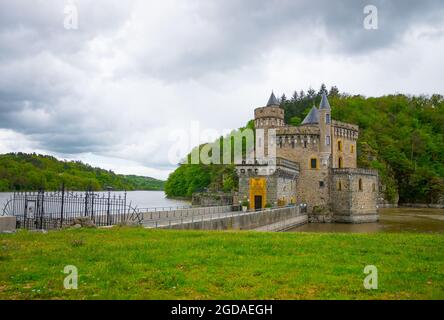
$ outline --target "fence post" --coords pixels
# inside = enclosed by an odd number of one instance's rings
[[[63,218],[64,212],[64,200],[65,190],[64,181],[62,184],[62,191],[61,208],[61,214],[60,223],[60,227],[63,227],[63,220],[64,216]]]

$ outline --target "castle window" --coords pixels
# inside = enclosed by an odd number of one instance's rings
[[[293,139],[292,143],[292,147],[294,150],[295,146],[295,141]]]
[[[307,148],[307,141],[304,141],[304,148]]]
[[[338,162],[338,168],[343,168],[343,161],[342,157],[339,157]]]
[[[362,179],[359,179],[359,191],[363,191],[363,186]]]
[[[350,152],[353,153],[354,153],[354,145],[352,144],[350,148]]]
[[[376,187],[374,182],[372,185],[372,192],[375,192],[376,191]]]
[[[338,151],[341,151],[342,153],[342,141],[338,141]]]
[[[338,181],[337,188],[338,191],[342,191],[342,182],[340,181]]]
[[[328,147],[330,145],[331,141],[331,139],[329,135],[326,136],[326,141],[325,143]]]
[[[330,124],[331,120],[330,118],[330,114],[326,114],[326,120],[325,118],[326,124]]]
[[[311,158],[310,163],[310,168],[313,169],[317,169],[317,159],[315,158]]]
[[[326,185],[325,184],[324,181],[319,181],[319,187],[322,188]]]

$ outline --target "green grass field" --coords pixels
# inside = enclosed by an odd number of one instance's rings
[[[414,234],[336,234],[229,232],[167,231],[136,228],[114,228],[110,229],[86,229],[58,231],[40,234],[21,231],[14,235],[0,235],[0,299],[6,299],[444,299],[444,237],[440,235]],[[65,275],[62,271],[67,264],[78,267],[79,277],[79,290],[67,290],[62,286]],[[364,275],[363,270],[366,265],[378,266],[379,286],[378,290],[366,290],[363,286]]]

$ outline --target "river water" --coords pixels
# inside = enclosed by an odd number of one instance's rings
[[[387,232],[409,232],[432,233],[444,233],[444,209],[402,208],[379,209],[380,219],[379,223],[351,224],[320,224],[314,223],[305,225],[291,229],[290,232],[327,232],[364,233]]]
[[[127,203],[132,205],[132,207],[144,208],[161,207],[171,207],[186,206],[191,204],[186,201],[168,199],[163,191],[128,191],[127,194]],[[7,201],[12,197],[13,193],[0,193],[0,215]],[[116,195],[116,196],[121,195],[123,196],[124,192],[111,192],[111,196]]]
[[[388,209],[379,209],[380,221],[377,223],[355,224],[308,224],[289,230],[289,232],[344,232],[363,233],[386,232],[410,232],[433,233],[444,233],[444,209],[403,208],[392,208]],[[163,191],[131,191],[127,193],[127,201],[134,207],[142,208],[163,207],[174,207],[191,205],[186,201],[167,199]],[[11,197],[13,193],[0,193],[0,215],[5,204]],[[112,192],[111,195],[123,195],[123,192]]]

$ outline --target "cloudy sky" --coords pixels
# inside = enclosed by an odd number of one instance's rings
[[[252,117],[254,108],[265,104],[271,91],[290,96],[295,89],[318,88],[323,81],[328,87],[335,85],[342,91],[374,96],[397,92],[415,94],[443,93],[444,37],[444,4],[442,0],[430,1],[397,0],[347,1],[199,0],[126,0],[0,0],[0,153],[21,151],[51,154],[63,159],[76,159],[120,173],[131,173],[163,178],[175,167],[168,157],[170,149],[198,123],[200,131],[211,129],[221,133],[228,129],[241,127]],[[378,8],[378,29],[364,29],[364,7],[370,4]],[[78,29],[65,28],[72,25],[73,4],[78,12]],[[185,142],[180,144],[185,151],[188,147]]]

